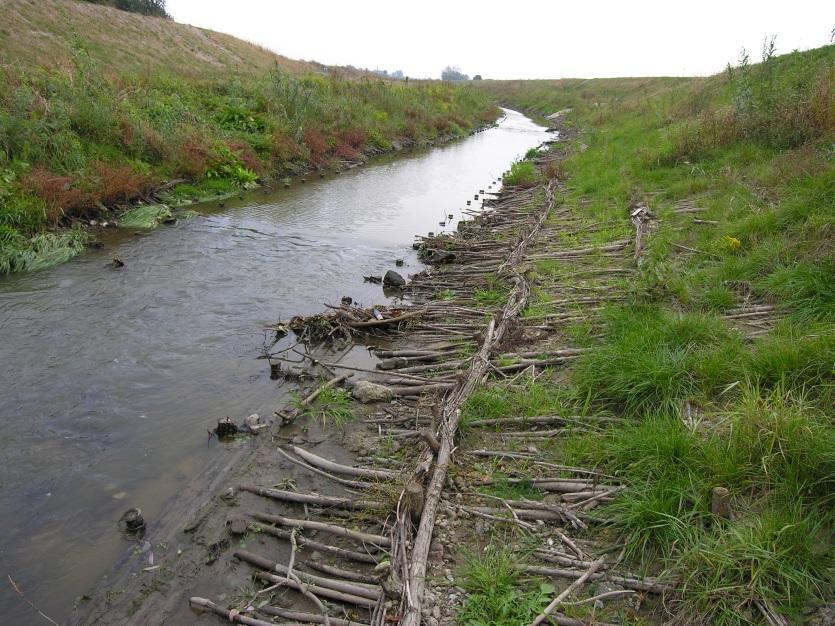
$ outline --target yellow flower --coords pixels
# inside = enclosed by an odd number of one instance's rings
[[[740,240],[732,236],[726,235],[722,237],[722,241],[727,248],[729,250],[733,252],[739,250],[742,244]]]

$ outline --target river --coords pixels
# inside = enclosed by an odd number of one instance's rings
[[[107,232],[103,248],[91,250],[63,265],[36,273],[0,278],[0,459],[0,515],[3,531],[0,541],[0,612],[9,622],[34,623],[41,619],[15,592],[6,575],[46,614],[62,622],[76,598],[90,589],[127,548],[116,527],[123,510],[137,505],[149,521],[217,455],[231,454],[222,444],[207,445],[206,430],[225,414],[237,419],[254,412],[268,415],[287,401],[288,384],[271,379],[267,362],[259,359],[266,325],[300,314],[313,313],[347,295],[366,305],[388,302],[380,286],[362,282],[362,275],[382,274],[404,258],[404,275],[422,269],[411,248],[414,234],[454,229],[464,209],[480,206],[474,194],[499,188],[495,181],[513,160],[550,137],[545,130],[517,112],[508,110],[498,126],[443,146],[379,159],[367,165],[276,191],[256,190],[236,199],[196,206],[199,216],[148,232]],[[117,271],[109,261],[117,255],[126,265]]]

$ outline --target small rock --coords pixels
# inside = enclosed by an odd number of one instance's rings
[[[604,604],[601,600],[597,599],[599,600],[595,600],[594,605],[595,610],[600,611],[604,609]]]
[[[341,302],[343,305],[350,306],[353,302],[352,298],[349,296],[344,296],[341,298]]]
[[[305,443],[305,438],[300,435],[296,435],[292,438],[291,442],[295,445],[301,445]]]
[[[354,386],[352,390],[352,395],[358,400],[363,403],[381,402],[391,400],[394,396],[393,392],[388,387],[367,381],[358,381]]]
[[[434,619],[439,620],[441,616],[441,611],[439,606],[435,605],[432,609],[432,616]]]
[[[430,249],[425,251],[423,255],[424,260],[430,263],[439,264],[451,262],[455,260],[456,256],[454,253],[444,250]]]
[[[119,258],[118,257],[114,257],[112,261],[112,264],[114,268],[120,268],[124,267],[125,263]]]
[[[398,267],[402,267],[404,264],[404,260],[402,259],[396,259],[395,261],[395,265]]]
[[[390,270],[385,273],[383,280],[383,284],[386,286],[395,287],[401,287],[406,284],[406,280],[398,273]]]
[[[233,518],[226,521],[227,526],[227,530],[231,535],[236,536],[240,536],[246,534],[247,530],[247,523],[245,519],[241,518]]]

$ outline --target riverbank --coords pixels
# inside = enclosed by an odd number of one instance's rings
[[[132,21],[132,37],[156,37],[160,19],[133,15],[127,19],[117,9],[57,1],[25,9],[62,32],[62,12],[82,21],[86,27],[65,32],[69,57],[67,65],[31,66],[22,61],[0,67],[0,185],[0,274],[37,268],[74,256],[88,239],[80,228],[53,233],[53,228],[108,221],[137,201],[147,201],[162,184],[170,200],[231,194],[260,179],[293,176],[312,170],[338,169],[341,162],[390,151],[406,145],[427,144],[451,137],[460,137],[485,124],[494,122],[500,113],[487,97],[466,87],[435,83],[382,80],[354,71],[323,67],[315,74],[309,64],[289,65],[278,56],[272,69],[262,70],[264,50],[239,41],[241,51],[251,47],[252,66],[222,75],[208,71],[196,76],[160,66],[152,73],[139,72],[125,60],[122,66],[101,59],[101,50],[77,32],[111,31],[106,22],[111,15]],[[173,37],[193,38],[191,27],[163,21]],[[116,31],[109,47],[134,48],[135,41]],[[3,40],[11,47],[16,39]],[[22,10],[6,6],[3,11]]]
[[[425,238],[429,256],[449,264],[414,278],[409,289],[425,301],[366,320],[367,310],[307,319],[317,329],[349,331],[368,323],[388,328],[401,319],[403,344],[382,355],[376,386],[354,391],[397,402],[367,418],[375,437],[335,466],[300,441],[286,451],[305,473],[328,472],[327,492],[266,483],[245,485],[246,508],[284,517],[256,517],[230,565],[240,577],[257,571],[269,587],[285,578],[287,563],[303,582],[323,573],[312,592],[352,607],[339,615],[361,623],[506,624],[664,623],[826,622],[833,580],[831,495],[833,491],[832,360],[831,236],[824,213],[831,204],[832,162],[824,157],[832,122],[793,127],[794,115],[766,117],[775,126],[760,136],[752,117],[725,119],[741,133],[719,139],[708,134],[712,117],[723,113],[704,104],[704,92],[696,93],[702,114],[669,133],[667,115],[647,116],[647,109],[632,102],[575,112],[577,139],[535,159],[539,168],[530,189],[507,190],[484,217],[455,236]],[[739,68],[750,82],[772,76],[789,91],[775,106],[815,108],[818,81],[824,80],[831,48],[774,61],[768,70]],[[207,586],[191,606],[212,608],[234,622],[283,615],[289,598],[259,587],[242,589],[233,582]],[[298,543],[301,537],[354,551],[338,553],[367,565],[328,562],[320,545],[313,556]],[[334,393],[321,410],[332,419],[350,409],[343,393]],[[349,544],[331,541],[335,527],[366,533]],[[680,100],[659,98],[656,107],[669,114],[689,110]],[[319,621],[317,604],[295,600],[305,622]],[[333,525],[315,535],[280,530],[311,526],[308,519]],[[669,159],[670,143],[652,140],[673,135],[683,155]],[[721,102],[724,85],[702,85]],[[795,146],[774,145],[774,137],[794,137]]]
[[[286,188],[256,190],[237,197],[196,207],[197,216],[147,233],[130,229],[106,229],[101,248],[92,249],[72,262],[41,272],[10,275],[0,282],[3,332],[16,338],[0,347],[5,377],[18,383],[0,398],[0,414],[7,416],[2,452],[11,462],[0,495],[6,530],[0,546],[8,569],[25,594],[57,621],[132,545],[121,540],[115,524],[126,508],[140,506],[149,525],[150,542],[172,496],[190,491],[212,471],[202,468],[235,454],[235,447],[206,441],[205,432],[222,416],[268,415],[290,400],[296,383],[274,378],[261,354],[265,327],[298,314],[311,314],[347,295],[366,306],[393,302],[380,285],[363,282],[363,276],[382,275],[390,268],[408,276],[422,267],[411,247],[414,232],[454,230],[466,211],[481,205],[472,195],[484,188],[515,158],[548,137],[518,113],[509,112],[496,128],[434,148],[380,157],[367,165]],[[15,618],[26,619],[28,609],[10,588],[2,588],[0,603]],[[125,262],[121,270],[111,266],[114,256]],[[53,557],[48,572],[37,564]],[[68,367],[65,354],[73,354],[73,367]]]
[[[91,606],[86,602],[80,604],[78,622],[89,623],[93,615],[104,623],[133,619],[137,623],[159,619],[154,615],[164,615],[172,623],[190,623],[187,602],[181,602],[185,590],[224,593],[223,587],[230,580],[226,572],[241,570],[226,562],[231,550],[238,545],[234,538],[211,567],[204,567],[208,547],[229,539],[224,513],[247,510],[256,504],[245,492],[235,498],[242,503],[240,508],[233,509],[217,498],[219,482],[215,481],[214,492],[207,488],[191,498],[192,489],[172,501],[168,508],[148,519],[153,520],[152,533],[147,537],[153,546],[160,544],[168,545],[167,552],[154,549],[154,564],[160,567],[146,572],[145,568],[153,566],[148,563],[147,554],[131,553],[117,573],[118,578],[109,577],[108,592],[96,595]],[[314,478],[312,485],[307,475],[276,454],[274,444],[259,438],[254,443],[265,450],[253,450],[243,442],[244,450],[231,459],[223,471],[231,471],[224,486],[236,485],[246,481],[272,485],[277,480],[294,482],[301,488],[311,487],[322,493],[337,493],[327,483]],[[279,442],[299,435],[301,444],[321,442],[316,448],[317,453],[339,460],[350,461],[348,453],[341,443],[346,435],[328,419],[328,428],[322,432],[321,413],[307,423],[281,430]],[[341,350],[323,359],[361,367],[373,367],[377,359],[362,356],[364,349],[358,347],[345,358],[340,359]],[[211,513],[205,523],[191,533],[184,533],[182,529],[189,524],[193,511],[207,502]],[[431,177],[433,190],[444,190],[441,175]],[[264,537],[256,533],[244,540],[251,548]],[[490,142],[489,134],[501,132],[497,129],[488,131],[483,138],[467,140],[479,143]],[[233,574],[241,585],[245,586],[246,571]],[[211,470],[197,482],[211,482],[215,474]],[[360,423],[345,426],[365,432],[366,427]],[[480,185],[486,191],[495,186],[495,180]],[[420,203],[421,212],[426,213],[426,201]],[[469,197],[474,209],[481,203]],[[366,177],[372,170],[355,173]],[[242,467],[236,467],[234,462],[243,460]],[[530,141],[526,135],[516,141]],[[459,151],[452,145],[449,149],[455,154]],[[145,594],[151,595],[148,601],[142,601]],[[427,173],[427,166],[421,166],[421,172]],[[496,171],[491,165],[483,170]],[[409,185],[424,184],[415,180]],[[342,178],[341,183],[352,184]],[[138,610],[133,617],[126,616]]]

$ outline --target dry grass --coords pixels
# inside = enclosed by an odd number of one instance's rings
[[[323,66],[317,63],[293,60],[276,54],[264,48],[225,34],[167,20],[118,10],[110,7],[70,0],[39,0],[35,9],[31,0],[4,0],[0,5],[0,58],[13,59],[24,64],[45,66],[70,65],[73,42],[76,33],[82,35],[92,56],[104,66],[121,72],[142,73],[162,70],[185,77],[205,77],[229,72],[240,73],[264,72],[277,64],[283,70],[298,73],[320,71]]]

